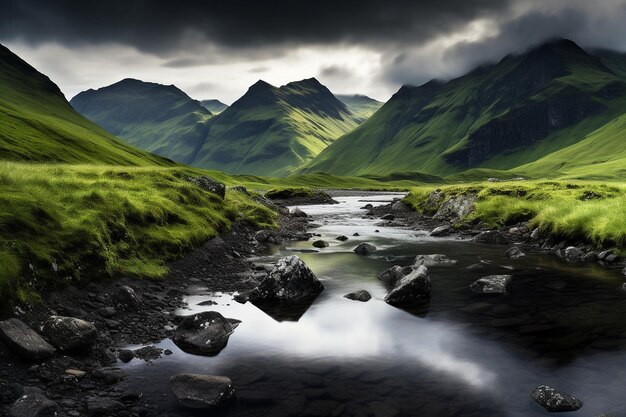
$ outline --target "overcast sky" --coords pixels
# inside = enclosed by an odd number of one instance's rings
[[[196,99],[217,98],[229,104],[243,94],[251,84],[261,79],[276,85],[315,76],[335,93],[361,93],[385,101],[403,84],[420,84],[434,78],[445,79],[462,74],[476,65],[496,60],[510,52],[521,51],[546,39],[557,37],[570,38],[585,47],[600,47],[626,51],[626,0],[405,0],[316,1],[168,0],[115,0],[99,1],[77,0],[0,0],[0,41],[57,83],[69,99],[84,89],[102,87],[128,77],[178,86]]]

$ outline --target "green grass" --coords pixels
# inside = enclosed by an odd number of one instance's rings
[[[179,257],[210,239],[228,230],[235,220],[247,220],[261,227],[275,227],[275,213],[240,192],[228,190],[225,200],[194,185],[185,179],[199,172],[185,168],[133,167],[77,165],[51,165],[1,162],[0,170],[0,299],[5,300],[24,298],[43,289],[81,281],[121,276],[159,278],[167,273],[166,262]]]
[[[444,186],[439,189],[448,197],[455,195],[473,193],[477,194],[475,209],[463,222],[472,224],[481,222],[494,227],[513,224],[527,220],[532,228],[537,227],[542,233],[556,238],[590,242],[600,247],[615,247],[623,250],[626,246],[626,183],[605,183],[586,181],[513,181],[515,182],[483,183]],[[428,207],[425,203],[433,187],[419,187],[412,190],[404,200],[416,210],[430,215],[435,208]]]

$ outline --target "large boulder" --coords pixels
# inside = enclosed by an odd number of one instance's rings
[[[174,376],[170,380],[170,386],[173,393],[181,405],[186,408],[197,409],[211,409],[219,407],[225,404],[234,397],[235,392],[231,380],[224,376],[192,374],[179,374]]]
[[[584,254],[582,250],[578,248],[573,246],[570,246],[565,249],[564,254],[565,259],[569,262],[580,262],[584,256]]]
[[[280,259],[274,266],[267,276],[263,278],[259,285],[248,294],[248,298],[253,301],[273,300],[291,302],[312,298],[316,296],[323,291],[324,287],[311,270],[298,256],[292,255]]]
[[[541,385],[533,390],[530,397],[547,410],[551,412],[556,412],[575,411],[579,409],[583,406],[583,402],[571,395],[557,390],[545,385]]]
[[[314,247],[319,248],[324,248],[329,246],[329,244],[327,241],[323,240],[317,240],[312,243],[313,248]]]
[[[42,328],[42,332],[55,347],[62,351],[74,351],[89,348],[94,344],[98,336],[98,332],[95,326],[89,322],[78,318],[59,316],[51,316],[45,322]]]
[[[121,308],[126,310],[135,311],[139,309],[141,305],[141,301],[137,294],[131,287],[127,286],[121,286],[112,296],[112,300],[115,305]]]
[[[212,356],[217,355],[220,351],[226,347],[230,336],[239,322],[235,320],[225,318],[220,313],[213,311],[208,311],[185,317],[176,329],[175,333],[172,339],[175,344],[182,350],[188,353],[207,356]]]
[[[401,306],[413,304],[429,300],[431,295],[431,281],[428,273],[428,269],[424,266],[420,266],[402,278],[390,292],[386,295],[385,300],[388,304],[395,306]]]
[[[377,248],[374,246],[368,243],[363,242],[358,245],[353,251],[358,254],[361,255],[369,255],[375,252]]]
[[[475,293],[488,294],[501,294],[506,293],[507,287],[512,278],[512,275],[489,275],[481,278],[474,282],[470,285],[470,289]]]
[[[57,417],[60,410],[59,405],[46,397],[40,389],[32,387],[26,387],[23,394],[9,409],[8,417]]]
[[[408,212],[412,211],[410,207],[408,205],[401,201],[397,201],[392,204],[391,209],[392,211],[397,212]]]
[[[197,186],[205,190],[217,195],[223,199],[225,197],[226,189],[224,184],[209,177],[205,176],[198,177],[189,177],[188,180]]]
[[[52,356],[56,351],[54,347],[47,342],[38,334],[19,319],[12,318],[7,320],[0,322],[0,339],[13,351],[19,355],[27,359],[37,361]]]
[[[475,236],[473,240],[478,243],[495,244],[505,245],[510,243],[508,238],[501,233],[502,232],[491,230],[493,231],[486,231],[482,232]]]
[[[292,217],[305,218],[309,216],[303,211],[300,208],[296,207],[291,212]]]
[[[344,295],[344,297],[350,300],[365,302],[369,301],[372,298],[370,293],[368,291],[364,290],[360,290],[355,292],[354,292]]]
[[[442,265],[453,265],[457,263],[457,260],[450,259],[446,255],[440,254],[428,254],[426,255],[417,255],[414,261],[413,265],[414,267],[421,266],[426,266],[426,267]]]
[[[452,229],[452,227],[448,225],[443,225],[445,226],[441,226],[437,227],[431,231],[429,235],[433,237],[440,237],[447,236],[451,233]]]
[[[395,287],[398,282],[406,275],[412,272],[413,268],[410,266],[403,267],[395,265],[390,268],[384,271],[378,275],[378,279],[382,282],[388,287]]]
[[[450,198],[441,205],[433,217],[434,219],[443,220],[456,220],[464,218],[474,210],[474,204],[476,200],[476,194],[468,194],[466,195],[458,195]]]

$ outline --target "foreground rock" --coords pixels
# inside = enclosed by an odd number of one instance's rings
[[[434,219],[441,220],[448,220],[452,221],[464,218],[474,210],[474,206],[477,196],[474,194],[463,194],[451,197],[441,205],[437,211],[433,216]]]
[[[583,258],[586,255],[579,248],[572,246],[570,246],[565,249],[564,254],[565,259],[569,262],[575,263],[576,262],[580,262]]]
[[[225,197],[226,189],[224,184],[206,176],[202,176],[194,178],[190,177],[189,176],[188,180],[197,186],[205,190],[217,195],[223,199]]]
[[[112,300],[116,306],[124,310],[135,311],[139,310],[141,303],[140,299],[136,293],[131,287],[127,286],[122,286],[112,295]]]
[[[351,300],[365,302],[369,301],[372,298],[370,293],[368,291],[364,290],[358,290],[360,291],[353,292],[345,295],[344,297]]]
[[[340,241],[344,242],[342,241],[347,241],[348,239],[348,237],[344,235],[343,235],[336,237],[336,240]]]
[[[76,351],[90,348],[95,343],[98,336],[98,332],[95,326],[91,323],[77,318],[58,316],[50,316],[44,324],[42,330],[45,335],[55,347],[62,351]]]
[[[38,334],[19,319],[13,318],[0,322],[0,339],[13,351],[24,358],[36,361],[52,356],[56,351],[54,347],[47,342]]]
[[[508,238],[498,231],[492,231],[488,231],[482,232],[475,236],[473,240],[478,243],[492,244],[496,244],[505,245],[510,243]]]
[[[229,378],[222,376],[191,374],[180,374],[173,376],[170,380],[170,386],[173,393],[181,405],[186,408],[197,409],[210,409],[219,407],[226,404],[230,400],[234,398],[235,391]]]
[[[321,240],[317,240],[312,243],[313,248],[314,247],[319,248],[324,248],[329,246],[329,244],[327,241]]]
[[[26,387],[23,394],[11,407],[9,411],[8,417],[56,417],[60,410],[58,405],[46,397],[40,389],[32,387]]]
[[[248,294],[248,299],[255,301],[273,300],[291,302],[315,297],[323,291],[324,287],[311,270],[298,256],[292,255],[279,260],[268,274],[259,284],[259,285]]]
[[[361,255],[369,255],[375,252],[377,248],[374,246],[368,243],[363,242],[365,243],[360,243],[353,251],[358,254]]]
[[[441,265],[452,265],[457,263],[457,261],[449,258],[445,255],[441,254],[429,254],[427,255],[417,255],[414,261],[413,265],[414,267],[421,266],[428,266],[426,267]]]
[[[557,390],[545,385],[541,385],[532,391],[531,396],[535,401],[541,405],[547,410],[551,412],[556,412],[575,411],[581,408],[583,405],[582,401],[571,395]]]
[[[490,294],[501,294],[506,293],[507,287],[512,278],[512,275],[489,275],[491,276],[486,276],[479,279],[470,285],[470,289],[475,293]]]
[[[403,267],[395,265],[379,274],[378,279],[382,282],[388,287],[395,287],[398,282],[405,276],[413,271],[413,268],[410,266]]]
[[[506,251],[506,256],[513,259],[517,259],[526,256],[526,255],[519,247],[515,246],[513,246]]]
[[[426,266],[420,266],[401,279],[385,298],[385,302],[394,306],[403,306],[413,304],[420,302],[429,301],[431,294],[431,281]]]
[[[188,353],[209,356],[217,355],[220,351],[226,347],[229,337],[233,333],[238,321],[226,319],[220,313],[213,311],[209,311],[192,315],[185,318],[177,328],[172,341],[182,350]]]
[[[304,218],[308,217],[308,216],[305,212],[300,209],[296,207],[292,210],[291,214],[293,217]]]
[[[451,233],[452,229],[452,227],[448,225],[444,225],[446,226],[440,226],[432,230],[429,235],[433,237],[442,237],[447,236]]]

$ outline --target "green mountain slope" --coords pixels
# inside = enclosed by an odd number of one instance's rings
[[[229,106],[216,99],[212,99],[210,100],[201,100],[200,103],[208,110],[213,114],[215,115],[220,113],[224,111]]]
[[[171,162],[132,147],[83,117],[71,107],[57,86],[47,77],[36,70],[5,47],[0,44],[0,159],[18,161],[112,164],[125,165],[174,165]]]
[[[626,108],[626,82],[598,58],[587,53],[571,41],[557,40],[540,46],[520,55],[506,57],[496,64],[479,68],[462,77],[444,83],[433,81],[419,87],[404,86],[372,117],[329,147],[304,168],[302,172],[326,172],[337,175],[387,175],[397,172],[420,172],[438,175],[449,175],[476,168],[508,170],[531,163],[577,143],[623,113]]]
[[[135,146],[157,154],[163,155],[175,160],[184,162],[192,148],[186,146],[187,143],[194,143],[206,134],[204,122],[213,116],[204,106],[173,85],[168,86],[131,79],[126,79],[112,85],[96,90],[90,90],[80,93],[69,102],[79,113]]]
[[[371,98],[364,95],[335,95],[341,101],[358,117],[363,121],[367,120],[370,116],[376,112],[384,103]]]
[[[297,81],[278,88],[262,81],[256,83],[250,87],[246,94],[221,113],[207,122],[208,133],[205,139],[197,143],[196,151],[192,155],[188,162],[195,166],[220,170],[233,173],[282,176],[290,174],[317,155],[337,138],[358,126],[359,119],[324,86],[315,79]]]

